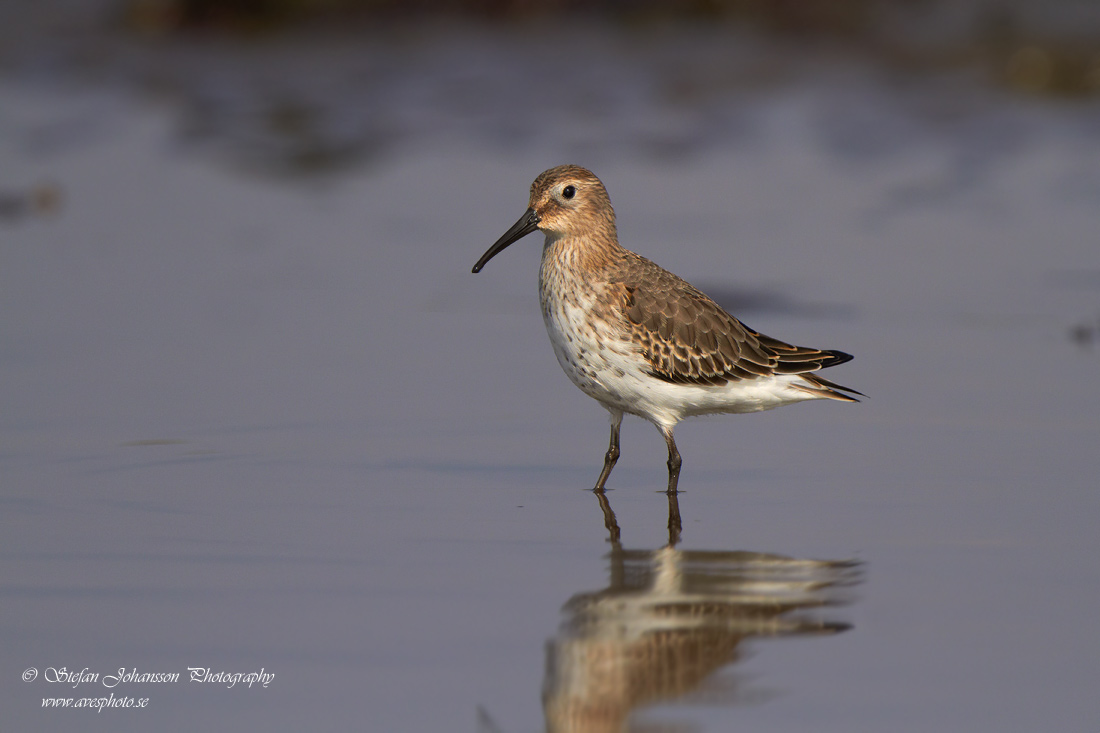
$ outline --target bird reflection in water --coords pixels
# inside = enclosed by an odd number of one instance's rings
[[[620,542],[620,529],[605,493],[596,492],[611,540],[610,581],[605,590],[575,594],[564,606],[565,619],[557,635],[547,643],[546,673],[542,698],[547,729],[552,733],[597,733],[629,730],[632,712],[649,705],[676,700],[696,691],[717,670],[738,660],[741,643],[753,638],[835,634],[850,629],[848,624],[822,619],[807,611],[846,603],[850,589],[860,581],[860,568],[856,562],[807,560],[754,552],[685,550],[676,548],[682,531],[677,495],[669,495],[669,544],[654,551],[624,549]],[[735,689],[708,689],[707,701],[736,699]]]

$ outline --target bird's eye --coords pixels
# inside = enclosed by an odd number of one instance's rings
[[[563,198],[568,199],[572,199],[576,193],[576,187],[572,185],[568,185],[562,189],[562,194]]]

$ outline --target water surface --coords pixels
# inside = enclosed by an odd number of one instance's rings
[[[1096,106],[1028,101],[949,77],[902,88],[842,63],[825,72],[723,97],[672,119],[633,113],[653,104],[646,85],[626,76],[613,113],[541,121],[523,114],[493,118],[524,133],[490,140],[466,133],[476,118],[441,119],[332,175],[261,175],[232,126],[194,147],[177,96],[159,104],[110,73],[90,87],[19,73],[0,82],[0,188],[13,205],[0,224],[0,539],[3,730],[621,730],[1017,731],[1094,729],[1100,718],[1095,669],[1100,637],[1090,630],[1100,593],[1097,472],[1100,355],[1091,335],[1100,315],[1100,252],[1096,240],[1100,169]],[[535,284],[539,245],[532,236],[471,276],[472,262],[524,209],[528,184],[544,168],[567,160],[591,166],[609,187],[625,244],[714,293],[756,329],[786,340],[855,354],[834,378],[869,395],[860,405],[809,403],[763,414],[686,421],[676,433],[684,461],[679,532],[669,537],[662,439],[649,424],[627,420],[605,508],[590,491],[606,449],[607,415],[560,374],[540,322]],[[43,697],[147,697],[144,709],[43,710]],[[274,675],[267,686],[190,681],[188,668]],[[416,55],[429,70],[485,46],[477,36]],[[180,673],[179,682],[101,684],[117,671]],[[703,141],[699,150],[658,145],[629,121],[647,119],[656,137]],[[48,667],[100,674],[76,687],[46,680]],[[408,84],[394,114],[436,104]],[[27,198],[38,185],[55,186],[60,200],[44,209]]]

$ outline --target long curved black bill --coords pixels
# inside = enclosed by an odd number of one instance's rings
[[[490,259],[516,241],[537,229],[540,219],[534,209],[529,208],[518,221],[499,238],[478,261],[472,269],[472,273],[478,273]]]

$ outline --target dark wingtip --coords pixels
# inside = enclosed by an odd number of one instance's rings
[[[829,354],[829,358],[824,360],[821,365],[823,369],[845,363],[852,360],[854,357],[848,353],[837,350],[827,350],[823,353]]]
[[[855,358],[850,354],[837,350],[828,350],[824,352],[829,354],[830,358],[822,362],[822,368],[826,368],[845,363]],[[828,386],[848,393],[866,397],[865,394],[854,389],[830,382],[828,382]]]

